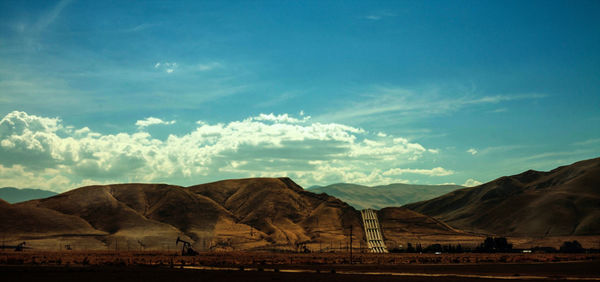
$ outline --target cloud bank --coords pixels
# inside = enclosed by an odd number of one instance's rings
[[[396,182],[407,182],[399,176],[416,174],[434,177],[450,175],[454,172],[441,167],[416,169],[409,167],[428,154],[435,154],[420,144],[387,134],[371,133],[363,129],[336,123],[312,122],[309,116],[298,118],[285,114],[262,114],[233,122],[212,124],[200,121],[196,123],[196,127],[181,135],[171,135],[161,140],[144,131],[132,133],[101,134],[87,127],[77,129],[64,123],[60,118],[43,117],[15,111],[6,115],[0,122],[0,180],[4,186],[47,188],[58,192],[84,185],[121,182],[164,182],[183,185],[189,185],[227,178],[250,177],[290,176],[302,185],[326,184],[337,182],[348,182],[374,185]],[[150,117],[135,123],[141,128],[157,124],[171,124],[175,122]]]

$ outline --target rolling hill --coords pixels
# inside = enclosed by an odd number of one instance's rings
[[[337,199],[326,195],[307,192],[288,178],[258,178],[251,179],[228,180],[189,187],[184,187],[162,184],[124,184],[82,187],[48,198],[12,204],[2,201],[0,205],[0,228],[3,238],[26,238],[38,241],[38,247],[56,247],[56,240],[77,241],[82,248],[97,249],[117,247],[138,248],[163,248],[174,244],[178,235],[193,242],[198,249],[250,249],[294,246],[299,243],[322,240],[333,241],[345,240],[348,232],[345,227],[352,225],[358,237],[362,236],[359,212]]]
[[[377,214],[385,242],[389,249],[399,247],[405,243],[411,243],[413,244],[420,243],[426,246],[430,244],[451,244],[476,245],[482,241],[485,237],[467,233],[454,228],[434,218],[419,213],[403,207],[388,207],[377,211]]]
[[[36,189],[31,189],[27,188],[21,189],[10,187],[0,188],[0,198],[9,203],[14,203],[37,199],[45,198],[57,195],[57,193],[51,191]]]
[[[392,184],[372,187],[354,184],[341,183],[324,186],[317,186],[306,189],[315,193],[325,193],[335,197],[351,205],[357,209],[363,209],[367,208],[380,209],[387,207],[396,207],[411,203],[427,200],[443,195],[447,193],[465,187],[456,185],[423,185],[401,184]]]
[[[530,170],[514,176],[505,176],[479,186],[461,189],[433,199],[406,205],[410,209],[436,218],[456,228],[469,231],[508,236],[553,236],[596,235],[600,234],[600,158],[578,162],[546,172]]]
[[[10,239],[16,236],[23,235],[28,238],[35,237],[44,237],[68,234],[79,234],[83,236],[94,235],[102,235],[104,233],[95,229],[86,221],[76,216],[64,214],[54,210],[42,207],[32,206],[14,205],[10,204],[5,201],[0,200],[0,233],[3,239]]]
[[[323,194],[316,194],[305,190],[288,178],[252,178],[227,180],[187,187],[162,184],[123,184],[81,187],[52,197],[13,204],[0,200],[0,236],[10,241],[27,240],[29,246],[39,249],[55,249],[67,244],[76,249],[133,249],[175,249],[175,239],[180,236],[189,241],[199,250],[248,250],[293,249],[302,244],[314,249],[323,245],[331,246],[346,243],[352,226],[355,242],[365,239],[361,223],[360,212],[336,198]],[[419,237],[424,232],[439,234],[462,234],[429,217],[401,208],[401,212],[384,212],[384,224],[391,227],[384,236],[402,241],[402,236]],[[402,226],[402,232],[396,232],[398,226]]]

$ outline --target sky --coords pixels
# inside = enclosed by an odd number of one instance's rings
[[[530,169],[548,170],[584,159],[600,157],[600,16],[600,1],[162,1],[1,1],[0,11],[0,186],[47,189],[60,192],[86,185],[129,182],[166,183],[186,186],[231,178],[288,176],[304,187],[344,182],[371,185],[395,183],[475,185]]]

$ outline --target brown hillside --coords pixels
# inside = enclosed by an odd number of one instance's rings
[[[125,184],[83,187],[49,198],[14,204],[0,203],[0,228],[5,236],[33,239],[38,238],[45,247],[55,248],[61,244],[47,238],[58,238],[63,242],[78,242],[84,248],[147,248],[154,249],[175,248],[175,239],[179,236],[193,243],[197,249],[247,249],[294,248],[299,243],[309,242],[346,241],[349,233],[348,226],[353,226],[355,239],[363,239],[359,212],[334,197],[307,192],[288,178],[254,178],[222,181],[194,186],[188,188],[162,184]]]
[[[176,237],[181,236],[188,241],[195,241],[202,244],[199,248],[207,248],[211,246],[211,241],[221,240],[221,235],[216,230],[218,225],[223,223],[229,227],[236,227],[235,219],[229,212],[211,199],[197,194],[191,193],[188,189],[178,186],[159,184],[117,184],[119,185],[91,186],[77,189],[46,199],[30,201],[18,205],[25,207],[47,208],[68,215],[75,216],[87,222],[96,229],[109,234],[110,238],[100,239],[107,244],[117,240],[125,241],[129,244],[157,247],[174,244]]]
[[[87,222],[78,217],[64,214],[51,209],[27,206],[12,205],[4,201],[0,200],[0,234],[5,238],[11,238],[19,234],[27,234],[31,236],[50,236],[60,234],[81,234],[85,235],[96,234],[104,234],[96,230]]]
[[[448,235],[463,234],[463,233],[438,220],[403,207],[390,207],[378,211],[377,214],[381,225],[384,230],[391,233],[405,233],[420,234],[443,235]]]
[[[88,222],[96,229],[112,234],[125,231],[143,230],[149,232],[165,231],[170,230],[176,233],[176,229],[171,226],[151,219],[144,209],[152,210],[162,195],[178,189],[170,186],[160,187],[156,185],[125,184],[121,185],[90,186],[77,189],[45,199],[25,202],[23,206],[33,206],[51,209],[62,213],[79,217]]]
[[[191,242],[196,250],[266,250],[275,249],[296,250],[301,243],[314,250],[332,248],[337,249],[349,242],[350,226],[356,247],[365,241],[360,212],[336,198],[323,194],[315,194],[305,190],[288,178],[253,178],[221,181],[188,187],[160,184],[124,184],[83,187],[48,198],[15,204],[0,203],[0,233],[11,238],[28,241],[34,248],[54,250],[58,247],[68,245],[76,249],[123,250],[176,250],[175,239],[179,237]],[[441,236],[446,236],[445,242],[480,239],[460,232],[434,219],[403,208],[389,208],[378,211],[386,239],[402,242],[438,242]]]
[[[353,225],[355,234],[362,236],[362,231],[360,227],[360,214],[350,206],[333,197],[306,192],[289,178],[255,178],[251,179],[228,180],[189,187],[190,191],[211,198],[231,212],[240,223],[249,225],[267,234],[269,241],[286,244],[308,241],[320,238],[321,240],[342,239],[348,231],[344,231],[344,227]]]
[[[442,222],[436,219],[402,207],[390,207],[377,211],[378,218],[381,226],[385,242],[388,248],[394,248],[406,243],[421,244],[425,246],[438,243],[445,244],[452,244],[475,245],[484,239],[480,236],[469,234],[453,228]]]
[[[548,172],[542,172],[530,170],[518,175],[503,177],[482,185],[455,191],[434,199],[407,205],[404,207],[432,216],[460,229],[501,235],[520,236],[549,236],[594,235],[600,234],[600,157],[557,168]]]

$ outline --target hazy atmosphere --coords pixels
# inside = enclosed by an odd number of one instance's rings
[[[0,1],[0,186],[39,188],[60,192],[85,185],[130,182],[161,182],[179,185],[190,185],[223,179],[264,176],[289,177],[304,187],[342,182],[372,185],[395,183],[474,185],[530,169],[543,170],[598,156],[600,149],[600,1],[391,1],[237,2],[227,1],[153,2],[149,3],[90,1]]]

